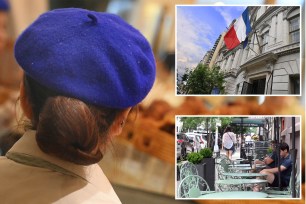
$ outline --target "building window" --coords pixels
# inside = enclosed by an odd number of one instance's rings
[[[262,79],[253,80],[252,87],[252,94],[264,94],[265,92],[265,86],[266,78],[262,78]]]
[[[289,20],[289,29],[290,41],[291,43],[295,43],[300,42],[300,20],[299,16],[294,18],[293,18]]]
[[[300,94],[300,75],[293,75],[295,76],[290,76],[290,90],[291,94]]]
[[[258,94],[264,94],[265,92],[265,90],[266,78],[263,78],[254,80],[250,83],[245,82],[243,83],[242,92],[240,93],[245,94],[249,94],[253,95]]]

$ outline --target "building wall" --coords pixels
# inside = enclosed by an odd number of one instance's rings
[[[219,37],[221,38],[218,38],[216,47],[209,64],[209,66],[211,69],[216,62],[218,57],[218,54],[221,48],[224,41],[224,37],[225,33],[224,31],[221,36]]]
[[[300,68],[300,66],[299,53],[295,53],[290,55],[280,57],[275,64],[274,67],[273,79],[272,94],[289,94],[290,92],[290,76],[296,75],[299,74]]]
[[[224,71],[228,77],[226,79],[226,86],[227,94],[241,94],[242,85],[244,81],[252,84],[254,80],[261,78],[266,78],[265,90],[265,94],[282,95],[292,94],[292,87],[290,78],[293,76],[300,76],[300,42],[291,42],[290,31],[290,20],[299,16],[300,11],[299,7],[286,7],[262,6],[260,7],[250,7],[252,32],[249,37],[249,42],[247,48],[242,48],[242,44],[232,50],[227,50],[224,43],[222,42],[215,64],[220,66],[222,71]],[[237,90],[237,84],[239,84],[238,93]]]
[[[236,86],[235,79],[234,77],[230,77],[226,79],[229,79],[226,81],[225,88],[225,93],[230,94],[234,92],[235,92]]]
[[[289,145],[289,149],[293,149],[293,148],[297,149],[297,157],[296,162],[297,160],[297,168],[298,172],[300,169],[300,165],[301,157],[300,158],[301,153],[301,149],[300,147],[301,143],[301,139],[300,134],[301,134],[300,129],[300,117],[295,117],[295,132],[294,136],[295,142],[295,147],[293,147],[293,143],[292,124],[292,117],[286,117],[282,118],[282,131],[281,133],[282,141],[285,142]]]

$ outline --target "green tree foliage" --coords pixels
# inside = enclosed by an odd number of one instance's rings
[[[209,128],[213,133],[214,131],[215,133],[217,120],[221,121],[221,126],[219,130],[222,131],[231,123],[232,119],[231,117],[191,117],[182,117],[181,116],[180,121],[183,122],[183,130],[186,131],[190,131],[195,130],[202,124],[207,128]],[[206,123],[208,122],[208,127],[205,126],[207,125]]]
[[[222,117],[220,118],[221,124],[221,131],[220,129],[221,133],[223,133],[226,127],[229,126],[232,121],[232,118],[230,117]]]
[[[211,94],[213,88],[216,87],[220,89],[220,93],[224,95],[224,87],[223,85],[225,81],[224,78],[224,73],[220,72],[220,68],[218,67],[209,68],[209,67],[200,63],[197,66],[193,71],[188,71],[187,69],[185,73],[183,76],[184,81],[186,81],[186,85],[184,85],[184,90],[185,94]]]
[[[184,117],[180,118],[180,121],[183,122],[183,131],[186,131],[190,130],[189,131],[197,129],[197,127],[206,119],[203,117]]]

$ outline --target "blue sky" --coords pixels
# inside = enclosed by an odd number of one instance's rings
[[[246,7],[244,6],[177,6],[177,70],[180,75],[185,72],[185,67],[195,67],[200,61],[203,57],[206,52],[212,48],[216,40],[221,33],[225,31],[233,19],[239,18]]]

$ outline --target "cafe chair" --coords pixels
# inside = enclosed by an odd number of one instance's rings
[[[206,181],[201,177],[197,175],[192,175],[185,177],[180,183],[178,189],[178,197],[181,198],[198,198],[202,195],[206,195],[205,194],[214,192],[215,191],[210,191],[210,189]]]
[[[271,187],[266,190],[266,194],[267,193],[269,198],[292,198],[292,184],[291,186],[292,175],[290,178],[289,186],[284,188],[285,189],[279,190],[278,191],[278,187]],[[300,193],[300,173],[297,173],[295,177],[295,184],[296,198],[298,198]]]
[[[221,179],[227,179],[223,176],[223,172],[224,173],[230,172],[229,165],[232,164],[231,160],[230,160],[227,158],[223,158],[223,160],[222,158],[217,166],[218,179],[220,180]]]
[[[195,165],[189,162],[184,163],[181,167],[180,174],[180,180],[182,180],[186,177],[192,175],[198,175],[198,173],[197,169]]]

